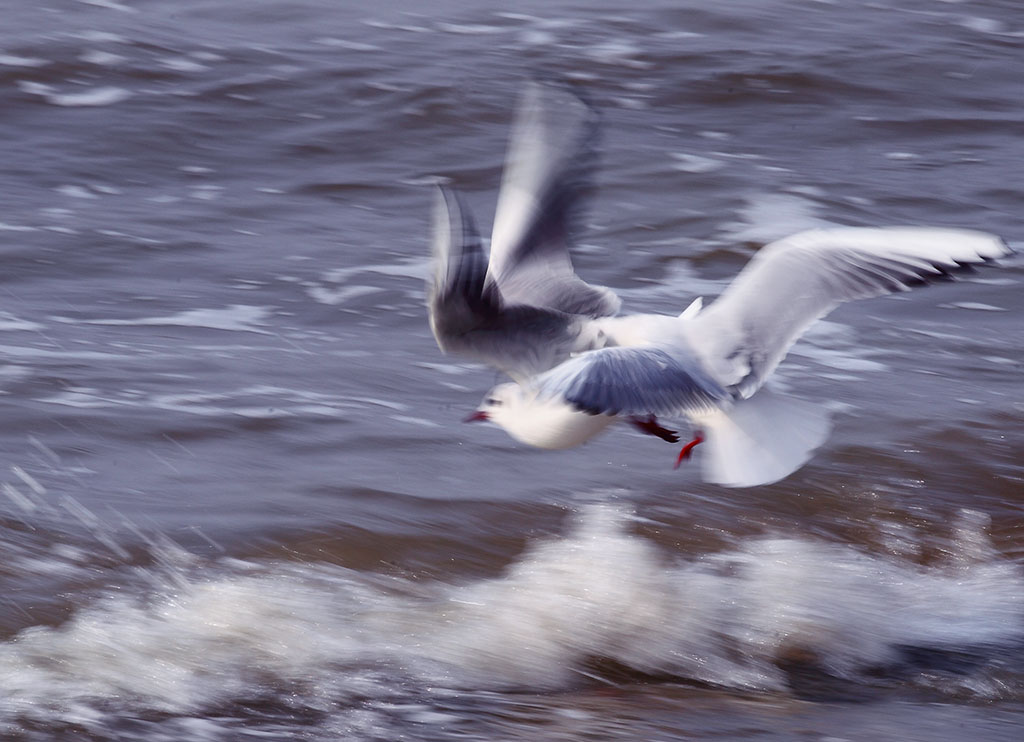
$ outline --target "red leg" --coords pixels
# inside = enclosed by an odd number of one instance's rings
[[[675,431],[670,430],[663,427],[658,424],[655,416],[651,415],[646,418],[642,418],[634,416],[628,418],[630,423],[644,433],[658,437],[670,443],[676,443],[679,439]]]
[[[697,430],[694,433],[694,439],[683,446],[678,456],[673,468],[677,469],[683,461],[690,458],[693,448],[705,440],[701,431]]]

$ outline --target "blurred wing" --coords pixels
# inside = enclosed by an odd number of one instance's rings
[[[589,190],[596,163],[596,144],[599,132],[598,113],[579,98],[559,86],[534,82],[527,87],[512,131],[497,207],[491,243],[490,279],[496,283],[507,301],[593,317],[613,315],[621,303],[611,290],[587,284],[575,275],[568,250],[578,221],[581,203]]]
[[[489,364],[522,381],[565,360],[574,347],[579,332],[574,317],[542,307],[504,305],[496,286],[486,281],[487,257],[470,212],[456,191],[440,186],[434,213],[435,228],[433,246],[434,269],[429,291],[428,305],[430,325],[441,351],[461,354]]]
[[[495,287],[486,285],[487,262],[481,239],[470,212],[457,192],[440,185],[434,211],[434,227],[433,252],[434,270],[428,298],[430,325],[440,348],[445,351],[451,339],[500,312],[500,297]]]
[[[840,228],[802,232],[770,244],[759,250],[723,294],[707,309],[696,316],[690,325],[690,337],[707,367],[724,386],[737,389],[744,398],[752,395],[808,326],[843,302],[901,291],[937,280],[948,279],[974,265],[1003,257],[1011,252],[1002,240],[990,234],[968,230],[898,227],[894,228]]]
[[[696,362],[655,347],[611,347],[579,354],[533,380],[540,395],[560,398],[578,410],[593,414],[652,414],[661,415],[706,412],[715,409],[730,399],[729,394],[702,371]]]

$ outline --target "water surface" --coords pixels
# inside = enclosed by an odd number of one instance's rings
[[[459,424],[497,377],[490,370],[439,354],[424,318],[432,176],[450,177],[488,223],[517,94],[532,73],[572,79],[604,113],[601,177],[575,261],[581,276],[619,291],[628,311],[678,313],[696,296],[714,297],[761,244],[805,227],[834,224],[957,226],[998,232],[1020,249],[1023,22],[1014,2],[842,3],[754,0],[718,6],[650,0],[640,3],[434,3],[429,13],[405,3],[59,0],[7,9],[0,35],[0,282],[3,495],[0,499],[0,731],[10,740],[458,739],[1019,740],[1024,720],[1024,422],[1021,258],[955,283],[840,308],[799,343],[776,375],[781,387],[832,410],[835,433],[805,468],[777,485],[730,491],[701,482],[693,466],[672,472],[675,449],[622,428],[571,452],[530,451],[496,429]]]

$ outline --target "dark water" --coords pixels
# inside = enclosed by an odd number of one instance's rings
[[[836,432],[806,468],[777,485],[730,491],[702,483],[693,468],[672,472],[673,448],[621,428],[578,450],[552,453],[521,448],[498,430],[458,424],[495,379],[494,373],[438,353],[423,314],[432,175],[450,176],[488,221],[517,92],[535,71],[576,80],[606,115],[603,174],[576,265],[586,279],[616,288],[630,311],[678,312],[697,295],[713,296],[763,242],[814,224],[959,226],[998,232],[1020,249],[1024,145],[1024,17],[1017,2],[542,2],[506,7],[485,3],[403,3],[57,0],[5,6],[0,34],[0,319],[3,482],[0,514],[0,737],[15,740],[337,740],[1020,740],[1024,723],[1024,300],[1020,257],[959,283],[841,308],[797,346],[777,376],[786,389],[833,409]]]

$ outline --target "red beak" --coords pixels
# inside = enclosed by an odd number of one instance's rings
[[[463,422],[471,422],[486,421],[490,419],[488,415],[485,411],[477,410],[471,414],[464,419]]]

